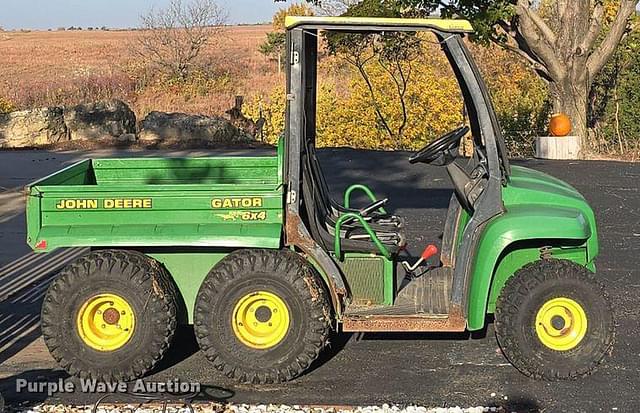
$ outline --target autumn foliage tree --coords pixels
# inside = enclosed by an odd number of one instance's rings
[[[386,139],[391,140],[395,149],[406,149],[405,130],[409,122],[408,93],[415,71],[415,64],[424,50],[421,43],[424,38],[414,33],[354,33],[328,32],[325,36],[329,52],[349,63],[360,77],[367,93],[366,100],[375,113],[377,127],[386,134]],[[368,16],[392,17],[396,12],[383,2],[375,0],[365,0],[348,8],[344,15],[359,17]],[[396,112],[400,114],[398,120],[389,115],[389,108],[384,108],[385,104],[398,106]],[[380,86],[389,81],[394,87],[382,91]]]
[[[589,126],[594,129],[596,140],[595,144],[597,151],[605,153],[614,153],[620,155],[631,155],[632,159],[636,159],[640,153],[640,113],[637,109],[640,105],[640,29],[636,27],[623,41],[612,58],[595,80],[590,95]],[[634,19],[640,21],[640,15]]]
[[[389,48],[380,55],[382,44],[370,44],[383,39],[372,39],[360,44],[360,52],[351,51],[344,57],[345,50],[338,50],[322,57],[319,63],[319,76],[316,106],[317,122],[317,142],[319,146],[347,146],[370,149],[396,150],[401,149],[411,150],[419,148],[462,122],[462,102],[456,79],[450,71],[445,57],[434,42],[435,38],[428,34],[413,39],[412,55],[399,60],[384,53],[390,53],[394,48]],[[267,120],[264,129],[266,141],[275,143],[284,128],[284,112],[286,101],[284,86],[279,84],[268,96],[255,96],[247,102],[244,108],[246,116],[256,119],[261,115]],[[349,43],[342,43],[340,47],[346,47]]]
[[[629,31],[630,18],[636,9],[639,0],[454,0],[450,1],[434,0],[401,0],[404,13],[426,15],[441,12],[445,17],[461,16],[471,20],[476,30],[475,38],[480,41],[493,42],[525,59],[548,85],[554,112],[566,112],[572,118],[575,134],[580,135],[584,144],[588,136],[587,121],[587,109],[589,92],[596,77],[613,54],[618,44]],[[607,11],[611,12],[611,19],[607,21]]]
[[[344,78],[340,86],[320,82],[318,98],[318,141],[321,145],[384,149],[416,149],[462,122],[462,104],[459,88],[440,49],[436,38],[432,34],[400,33],[348,33],[326,32],[323,37],[326,41],[324,50],[332,55],[321,64],[331,73],[341,73]],[[507,52],[485,43],[471,46],[494,97],[494,102],[511,151],[515,156],[526,156],[532,153],[534,135],[544,132],[548,111],[547,90],[542,80],[536,79],[536,74],[518,59],[512,59]],[[340,2],[346,9],[344,15],[357,16],[397,17],[406,12],[406,6],[400,0],[363,0],[358,2]],[[268,100],[279,103],[282,99],[275,93]],[[273,108],[265,101],[261,101],[264,108]],[[345,71],[343,67],[345,61],[349,69]]]
[[[277,62],[278,73],[280,73],[284,59],[284,49],[286,37],[285,32],[285,20],[287,15],[300,16],[310,16],[314,14],[311,7],[303,3],[298,4],[294,3],[287,8],[280,9],[273,17],[272,24],[273,28],[272,32],[267,33],[266,39],[259,47],[259,51],[264,55]]]

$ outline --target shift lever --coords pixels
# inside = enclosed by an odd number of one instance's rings
[[[423,251],[420,258],[411,266],[408,261],[403,261],[402,264],[407,271],[411,273],[416,270],[421,263],[427,260],[438,253],[438,248],[432,244],[428,244]]]

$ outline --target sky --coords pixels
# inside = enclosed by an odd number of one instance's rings
[[[43,29],[75,26],[88,27],[103,27],[118,28],[135,27],[139,25],[140,16],[154,6],[161,7],[167,4],[170,0],[0,0],[0,27],[7,29]],[[291,3],[291,1],[275,3],[271,0],[218,0],[218,4],[222,6],[229,14],[229,24],[268,22],[277,10]]]

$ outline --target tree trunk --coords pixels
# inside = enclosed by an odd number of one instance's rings
[[[572,123],[572,130],[571,135],[579,136],[580,140],[580,153],[582,154],[587,147],[588,139],[587,110],[588,88],[585,81],[571,79],[565,79],[559,82],[554,82],[549,84],[553,109],[554,113],[564,113],[568,115]]]

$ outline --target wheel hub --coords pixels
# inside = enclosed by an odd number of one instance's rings
[[[553,316],[551,319],[551,324],[556,330],[560,330],[564,329],[565,323],[565,319],[559,316]]]
[[[116,294],[106,293],[93,296],[84,302],[77,315],[76,323],[79,337],[86,345],[98,351],[114,351],[124,346],[132,338],[135,327],[135,316],[131,305],[122,297]]]
[[[535,329],[538,337],[542,344],[551,349],[557,351],[567,351],[576,347],[582,340],[586,334],[587,328],[587,316],[582,306],[576,301],[566,297],[559,297],[549,300],[543,304],[536,314]]]
[[[264,291],[259,291],[247,294],[238,300],[232,313],[232,325],[236,338],[246,346],[257,349],[268,349],[276,346],[285,338],[290,323],[289,310],[284,300],[275,294]]]
[[[108,309],[104,311],[103,316],[104,321],[108,324],[113,325],[117,324],[120,318],[120,313],[114,308],[108,308]]]
[[[271,309],[269,307],[265,306],[260,306],[255,312],[256,319],[260,322],[264,323],[269,321],[271,319],[272,313]]]

